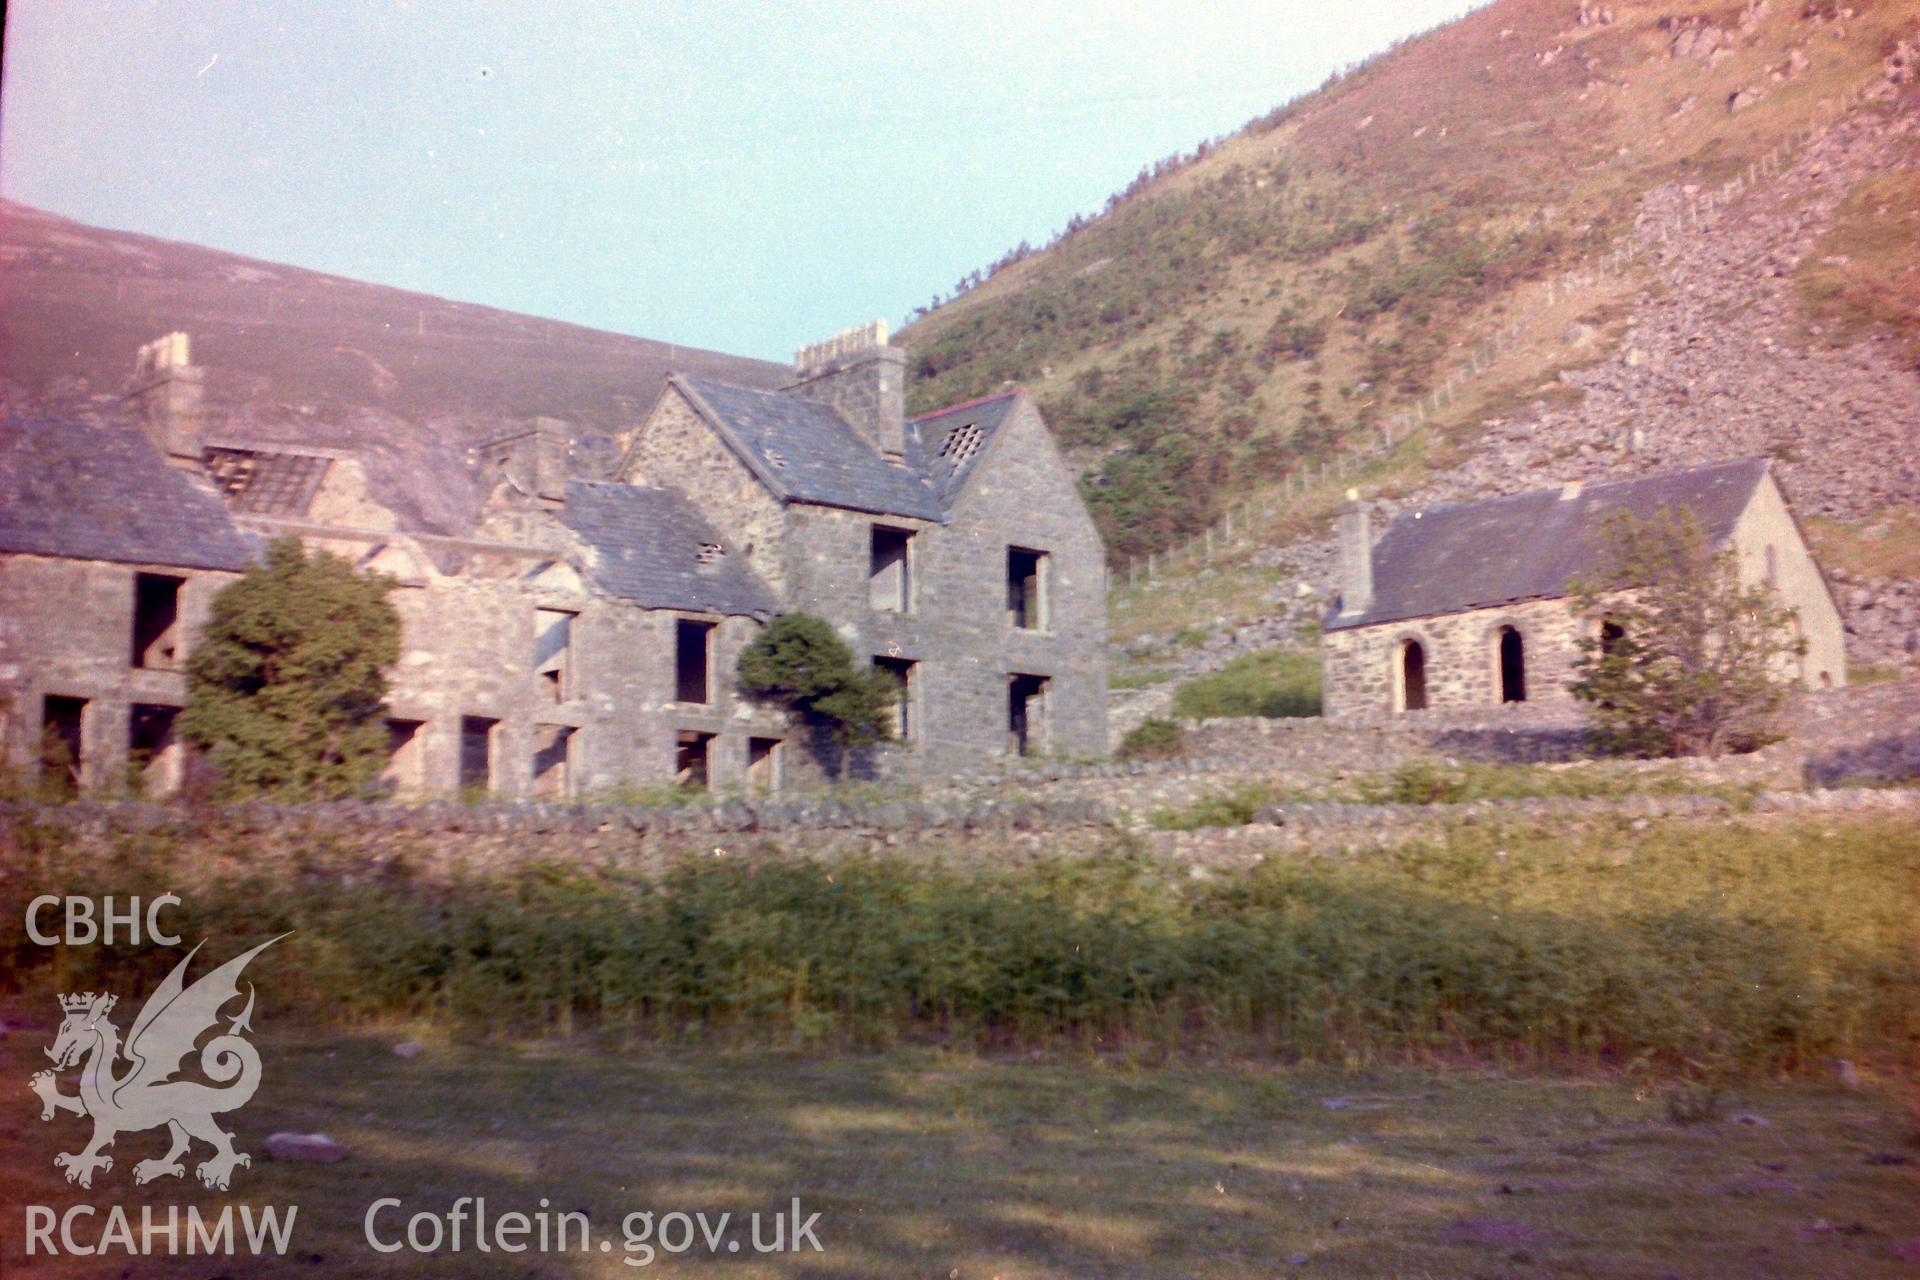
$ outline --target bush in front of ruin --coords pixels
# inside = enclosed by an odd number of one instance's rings
[[[775,618],[742,651],[736,668],[739,687],[744,695],[785,708],[810,730],[817,754],[836,772],[846,750],[870,745],[889,739],[897,689],[884,673],[855,665],[853,653],[824,618],[798,611]]]
[[[1118,758],[1123,761],[1168,759],[1180,755],[1184,748],[1184,732],[1178,723],[1163,717],[1148,717],[1125,734],[1117,751]]]
[[[388,596],[394,585],[390,579],[360,574],[345,560],[322,551],[306,554],[297,538],[272,541],[262,562],[219,592],[187,663],[188,702],[180,717],[181,734],[204,750],[217,778],[216,791],[223,799],[266,797],[283,800],[341,798],[365,792],[384,768],[389,742],[385,723],[386,669],[400,657],[401,621]]]
[[[1752,750],[1780,738],[1779,718],[1792,680],[1795,658],[1805,653],[1805,642],[1796,636],[1792,614],[1765,584],[1742,585],[1733,549],[1712,547],[1691,510],[1669,507],[1646,518],[1618,512],[1603,524],[1599,569],[1590,580],[1577,584],[1576,605],[1595,633],[1583,638],[1571,693],[1586,705],[1590,739],[1602,751],[1639,756],[1690,755]]]

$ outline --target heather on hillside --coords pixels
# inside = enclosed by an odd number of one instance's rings
[[[1696,193],[1735,177],[1880,74],[1885,49],[1912,22],[1893,7],[1860,6],[1841,42],[1813,5],[1759,10],[1753,17],[1628,5],[1608,7],[1606,20],[1576,25],[1571,6],[1505,0],[1402,44],[1227,136],[1147,167],[1095,217],[1074,219],[1045,247],[1020,246],[919,315],[905,331],[916,407],[927,408],[1012,381],[1028,385],[1082,468],[1085,492],[1117,557],[1166,548],[1214,521],[1227,502],[1375,443],[1384,420],[1460,369],[1470,343],[1512,320],[1538,314],[1545,283],[1623,243],[1648,191],[1671,183]],[[1801,267],[1801,292],[1812,316],[1836,319],[1843,334],[1913,327],[1899,288],[1914,256],[1909,171],[1864,183],[1817,254]],[[1554,317],[1507,377],[1460,402],[1435,446],[1468,444],[1477,421],[1514,396],[1557,393],[1559,371],[1591,362],[1594,351],[1556,340],[1569,325],[1606,325],[1620,297],[1598,293],[1583,309]],[[1679,33],[1714,29],[1720,54],[1706,61],[1676,51]],[[1760,83],[1736,112],[1708,108]],[[1616,288],[1627,297],[1649,282],[1621,279]]]

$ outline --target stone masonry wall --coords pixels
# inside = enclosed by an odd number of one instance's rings
[[[700,416],[677,388],[669,385],[636,436],[631,460],[621,480],[679,491],[693,501],[709,523],[735,544],[734,549],[778,596],[788,588],[784,514],[781,504]]]
[[[111,787],[124,780],[129,753],[132,708],[138,704],[175,708],[185,706],[184,668],[192,640],[201,627],[214,594],[236,576],[230,573],[21,555],[0,556],[0,758],[17,768],[31,768],[39,758],[43,699],[51,695],[83,698],[81,773],[86,787]],[[136,669],[132,660],[136,575],[144,570],[185,580],[179,595],[178,646],[171,669]]]
[[[1845,628],[1838,609],[1777,485],[1770,479],[1762,484],[1736,526],[1733,539],[1742,581],[1750,585],[1771,584],[1783,605],[1794,612],[1798,633],[1807,643],[1807,653],[1795,662],[1794,674],[1809,688],[1837,687],[1846,683]]]
[[[422,722],[418,774],[398,782],[408,791],[448,795],[458,787],[462,717],[475,715],[495,719],[492,792],[509,798],[531,792],[536,733],[542,725],[573,727],[568,794],[589,794],[628,783],[655,784],[672,776],[677,731],[692,730],[715,734],[709,772],[714,787],[740,783],[746,771],[748,736],[791,737],[784,715],[753,706],[735,694],[731,677],[740,650],[759,629],[754,620],[647,610],[587,594],[531,589],[510,577],[502,580],[455,579],[394,594],[403,619],[404,653],[393,674],[390,707],[395,718]],[[676,700],[675,625],[683,617],[716,623],[710,654],[710,701],[700,705]],[[535,671],[536,611],[543,608],[574,612],[564,699],[557,702]],[[787,752],[793,780],[806,775],[797,752]]]
[[[1007,420],[947,525],[937,525],[803,504],[790,507],[789,558],[793,606],[829,618],[862,659],[883,656],[915,661],[910,742],[874,753],[878,772],[905,777],[942,776],[973,769],[1008,754],[1008,677],[1014,672],[1048,677],[1037,747],[1044,755],[1089,757],[1106,753],[1104,547],[1076,497],[1071,481],[1033,407],[1023,402]],[[875,524],[911,530],[912,608],[904,614],[872,608],[867,583],[871,530]],[[1019,630],[1007,618],[1006,574],[1009,546],[1046,552],[1047,627]]]
[[[1496,707],[1501,703],[1499,637],[1503,628],[1513,626],[1522,636],[1527,702],[1571,702],[1565,687],[1572,677],[1572,663],[1579,657],[1578,640],[1589,628],[1563,599],[1527,602],[1435,617],[1326,632],[1323,644],[1325,715],[1336,718],[1401,710],[1401,650],[1408,641],[1417,641],[1424,649],[1428,707],[1436,709],[1479,706]]]

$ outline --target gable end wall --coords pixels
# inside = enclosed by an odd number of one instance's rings
[[[1750,585],[1767,581],[1767,548],[1773,548],[1774,585],[1782,604],[1796,613],[1799,629],[1809,648],[1804,660],[1795,660],[1796,673],[1807,688],[1838,687],[1846,683],[1843,622],[1822,575],[1776,482],[1769,476],[1759,485],[1735,526],[1733,539],[1742,581]]]
[[[788,589],[785,505],[759,479],[676,387],[667,387],[638,433],[621,478],[627,482],[677,490],[688,497],[745,562],[779,596]]]

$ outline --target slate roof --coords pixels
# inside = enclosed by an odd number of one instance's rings
[[[685,497],[667,490],[618,482],[569,481],[564,505],[553,513],[587,543],[594,555],[588,574],[603,592],[645,607],[739,615],[772,614],[778,605],[770,589],[741,561],[738,548],[728,546]],[[702,549],[720,546],[717,554]]]
[[[1374,599],[1367,612],[1350,616],[1331,610],[1323,623],[1330,630],[1438,615],[1526,600],[1553,598],[1567,594],[1569,582],[1598,569],[1594,540],[1601,523],[1611,513],[1624,510],[1645,518],[1666,507],[1689,507],[1712,543],[1725,541],[1767,470],[1767,461],[1755,457],[1585,486],[1569,497],[1561,487],[1431,508],[1398,516],[1373,549]]]
[[[949,512],[982,455],[990,448],[998,431],[1015,406],[1017,391],[1006,392],[938,410],[913,418],[907,425],[908,463],[928,479],[944,512]]]
[[[693,394],[696,404],[711,415],[744,454],[749,465],[779,493],[789,498],[873,513],[937,520],[943,515],[932,484],[910,467],[890,463],[831,407],[790,393],[764,391],[675,374],[674,382]]]
[[[137,429],[66,420],[32,419],[0,422],[0,551],[204,569],[244,570],[255,560],[257,541],[236,529],[219,497],[184,471],[171,466]]]

